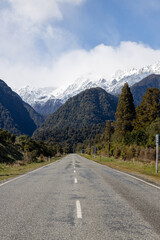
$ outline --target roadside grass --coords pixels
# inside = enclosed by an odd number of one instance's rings
[[[50,161],[38,162],[34,162],[26,164],[21,165],[19,161],[14,163],[14,164],[10,165],[4,164],[6,163],[0,164],[0,181],[10,179],[8,178],[13,178],[20,175],[24,174],[28,172],[36,169],[49,164],[54,162],[60,159],[62,157],[54,157],[56,158],[51,158],[51,160]]]
[[[136,161],[138,160],[130,160],[130,161],[112,158],[104,156],[99,156],[97,155],[95,159],[94,156],[95,155],[91,155],[83,154],[82,156],[86,157],[87,159],[92,160],[103,165],[105,165],[118,170],[129,173],[133,174],[151,182],[153,182],[157,184],[160,184],[160,170],[158,174],[156,174],[155,169],[155,162],[149,162],[151,163]]]

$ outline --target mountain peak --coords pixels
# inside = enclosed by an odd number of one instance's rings
[[[20,89],[15,89],[16,92],[21,96],[24,101],[28,103],[34,108],[36,108],[38,103],[38,109],[35,109],[41,114],[41,108],[47,107],[47,101],[50,100],[49,105],[53,99],[52,104],[56,104],[55,103],[57,99],[59,103],[58,106],[59,106],[66,102],[70,97],[74,96],[83,91],[87,89],[98,87],[102,88],[108,92],[116,95],[120,94],[122,88],[126,81],[130,86],[153,74],[160,74],[160,62],[157,63],[140,68],[139,69],[133,68],[129,70],[117,70],[113,75],[109,77],[102,74],[93,73],[89,73],[76,79],[75,82],[69,85],[65,88],[62,87],[58,89],[50,88],[45,88],[33,89],[28,86],[24,88]],[[53,107],[47,112],[52,114],[52,111],[58,109]]]
[[[91,128],[98,124],[102,124],[104,128],[106,120],[114,120],[115,116],[115,113],[118,101],[118,98],[108,93],[103,89],[99,87],[95,88],[88,89],[82,92],[75,96],[74,96],[67,100],[65,104],[58,109],[55,113],[51,114],[45,122],[40,128],[35,131],[34,136],[38,138],[49,138],[53,140],[56,138],[60,138],[60,141],[63,141],[65,139],[61,139],[62,135],[62,132],[66,131],[66,127],[70,132],[80,131],[80,133],[83,137],[87,136],[85,131],[85,129],[83,133],[83,129]],[[72,138],[72,134],[70,134],[70,138]],[[95,134],[99,132],[95,132]]]

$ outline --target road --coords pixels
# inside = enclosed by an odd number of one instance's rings
[[[37,170],[24,175],[11,181],[0,184],[0,240],[97,240],[136,240],[155,240],[160,239],[160,189],[140,181],[115,170],[88,160],[75,154],[71,154],[56,162]]]

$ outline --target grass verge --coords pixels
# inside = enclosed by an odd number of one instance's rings
[[[55,158],[51,158],[50,162],[33,162],[29,164],[20,165],[19,163],[16,163],[12,165],[8,165],[4,163],[5,164],[0,164],[0,181],[10,179],[8,178],[13,178],[17,176],[21,175],[36,169],[43,166],[47,165],[56,161],[60,159],[62,157],[57,157]]]
[[[96,162],[110,167],[121,171],[133,174],[137,176],[150,182],[156,183],[156,184],[160,185],[160,171],[157,175],[155,172],[155,163],[153,162],[149,163],[132,160],[129,161],[125,160],[126,161],[119,159],[111,158],[104,156],[96,156],[96,158],[92,155],[83,154],[83,156],[90,160],[92,160]]]

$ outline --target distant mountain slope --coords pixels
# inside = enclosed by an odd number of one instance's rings
[[[132,86],[131,87],[131,91],[133,95],[135,106],[139,105],[141,103],[143,95],[144,95],[147,89],[147,88],[151,88],[154,87],[160,89],[160,75],[153,74],[141,80],[140,82],[136,83]]]
[[[117,105],[118,99],[100,88],[91,88],[93,89],[86,90],[75,96],[71,98],[62,106],[46,120],[44,124],[42,124],[41,128],[37,129],[34,134],[35,137],[47,140],[48,138],[56,140],[55,134],[59,129],[62,133],[64,131],[62,130],[67,128],[72,129],[68,138],[72,137],[75,133],[75,131],[82,130],[84,131],[84,129],[98,124],[105,123],[107,119],[113,120],[115,117],[115,113]]]
[[[19,134],[25,134],[32,135],[33,131],[37,128],[34,122],[31,118],[27,110],[24,106],[24,102],[22,100],[16,93],[11,90],[4,81],[0,80],[0,128],[6,129],[12,133]]]
[[[27,110],[30,116],[30,117],[34,122],[37,128],[41,126],[41,124],[45,121],[45,117],[36,112],[30,105],[24,102],[23,101],[24,106]]]
[[[51,114],[56,111],[59,107],[63,105],[64,101],[61,100],[54,97],[53,94],[55,88],[51,87],[39,88],[30,88],[29,86],[25,86],[25,87],[19,89],[15,89],[19,96],[20,95],[24,102],[28,103],[28,104],[34,108],[36,112],[42,115],[47,115]]]
[[[48,115],[54,113],[57,109],[63,105],[63,102],[61,100],[57,99],[50,99],[48,100],[46,100],[48,101],[43,103],[43,104],[38,103],[38,102],[33,105],[33,106],[36,111],[37,112],[43,115]]]

